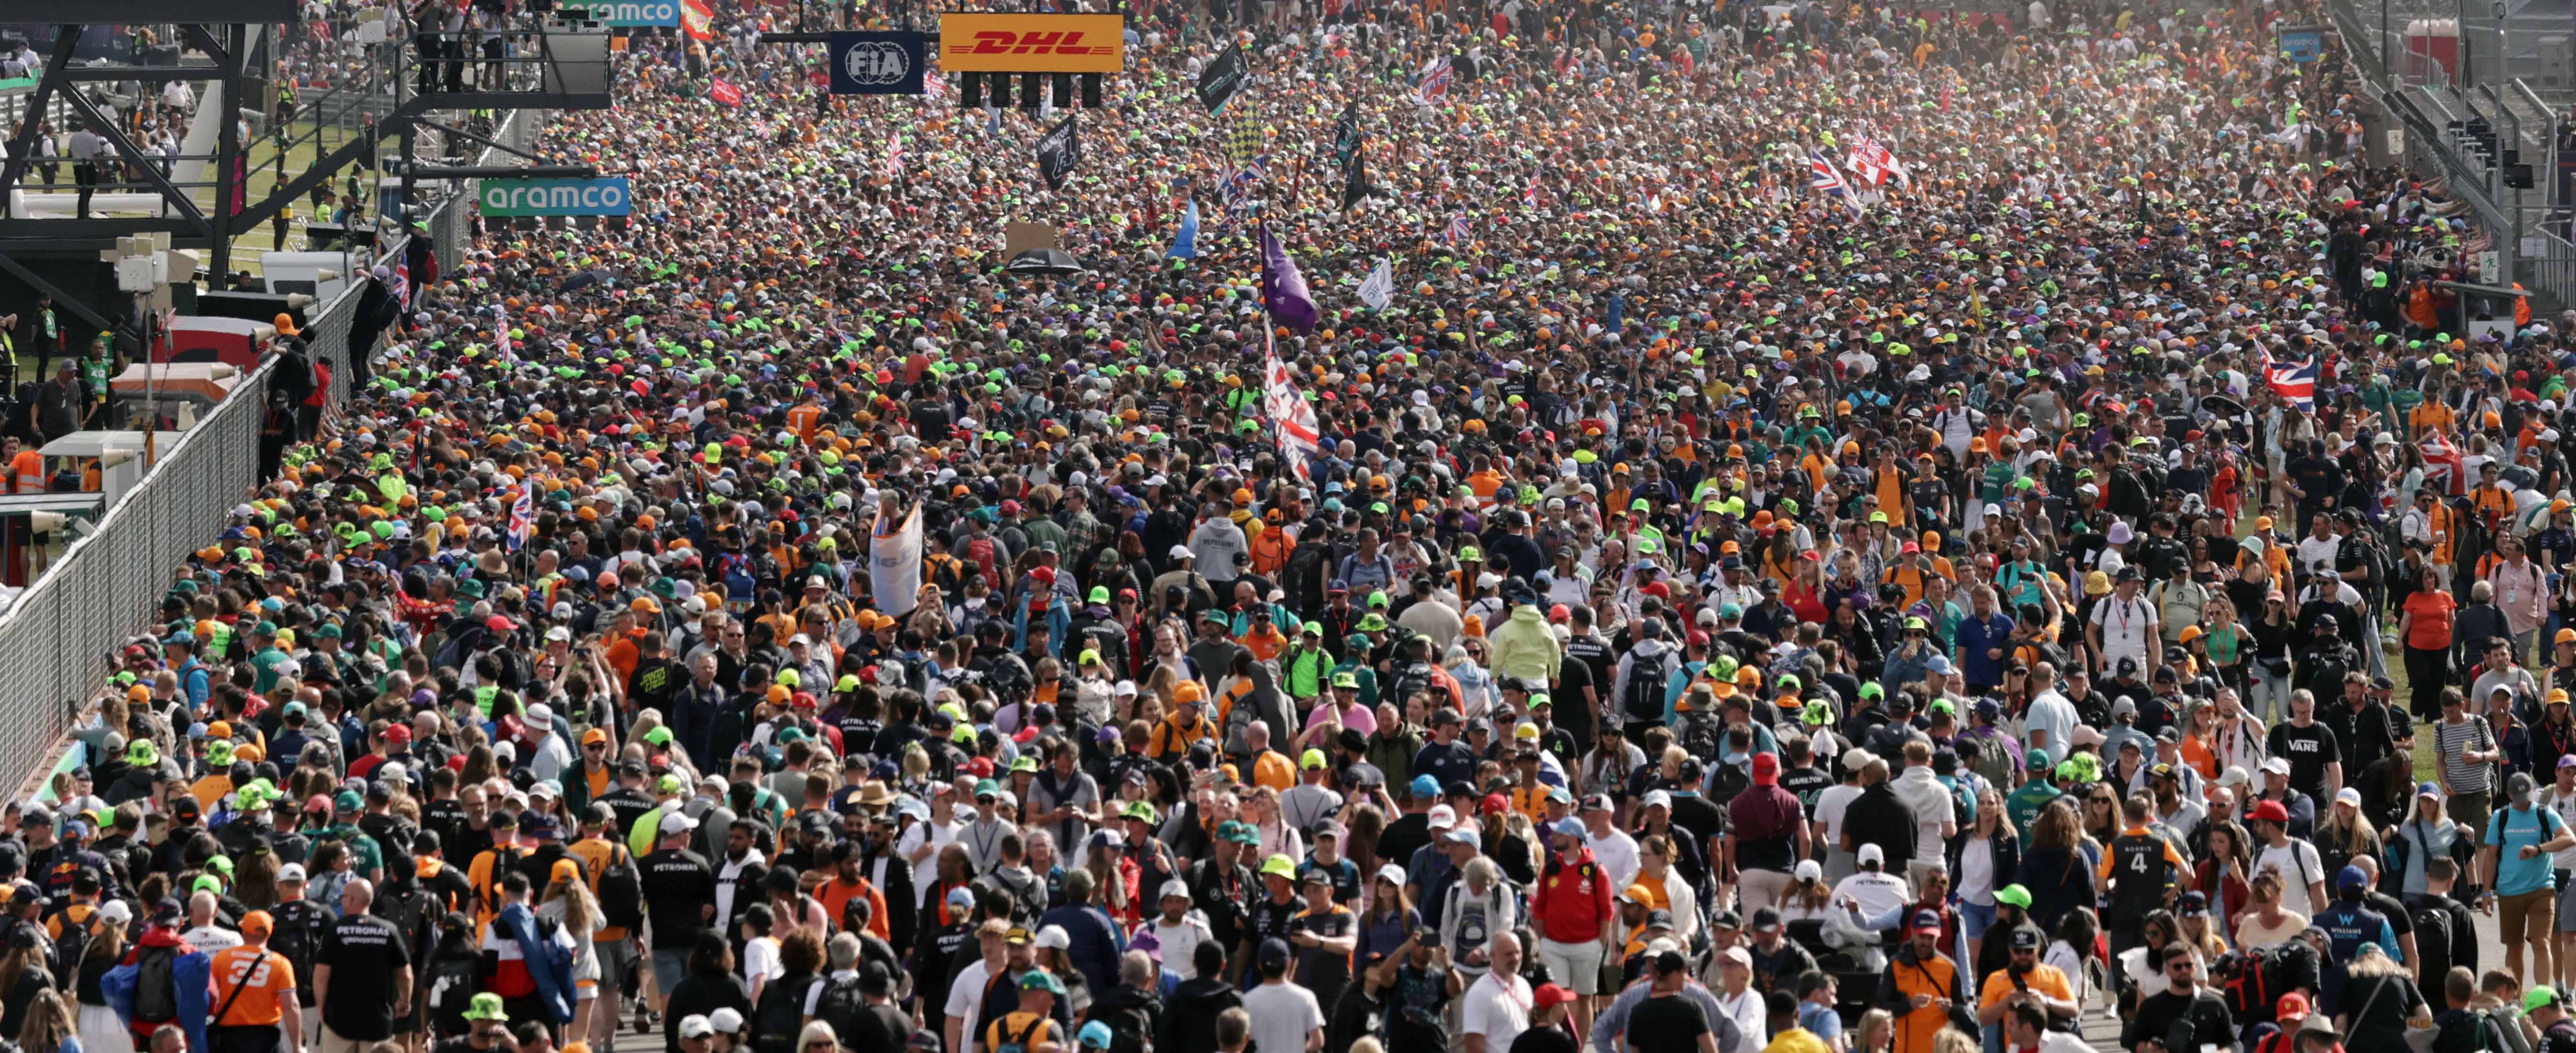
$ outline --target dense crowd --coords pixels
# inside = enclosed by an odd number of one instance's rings
[[[1344,3],[1130,6],[1129,67],[1079,119],[1083,158],[1060,190],[1039,179],[1031,150],[1060,114],[963,108],[960,97],[818,99],[810,51],[755,42],[773,8],[718,9],[710,34],[637,35],[611,112],[559,114],[539,152],[634,174],[635,218],[589,231],[481,228],[441,274],[426,247],[369,279],[350,347],[278,346],[355,378],[347,404],[270,415],[267,479],[176,575],[151,633],[134,638],[41,804],[8,805],[0,1033],[31,1053],[600,1050],[630,1024],[679,1053],[1463,1050],[1467,1053],[2082,1053],[2082,1022],[2112,1012],[2131,1052],[2576,1051],[2565,980],[2576,974],[2576,575],[2567,454],[2576,315],[2485,324],[2455,284],[2486,239],[2435,186],[2371,163],[2371,102],[2336,55],[2290,62],[2272,31],[2318,15],[2298,2],[2161,11],[2068,0],[1968,20],[1864,4]],[[1267,312],[1258,230],[1303,267],[1321,318],[1293,327]],[[1082,274],[1003,274],[1007,222],[1049,222]],[[1191,89],[1230,44],[1251,57],[1252,86],[1212,116]],[[1272,389],[1312,408],[1318,448],[1286,442]],[[2506,960],[2481,961],[2475,913],[2497,916]],[[1357,287],[1383,261],[1395,296],[1372,310]],[[1333,156],[1347,112],[1360,174]],[[492,17],[448,4],[411,22]]]

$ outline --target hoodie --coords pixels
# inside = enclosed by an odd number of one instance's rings
[[[1661,639],[1644,639],[1636,642],[1627,655],[1622,657],[1616,671],[1611,691],[1605,703],[1605,711],[1614,712],[1623,720],[1656,720],[1662,717],[1665,690],[1672,669],[1676,667],[1676,649]],[[1626,702],[1632,678],[1644,675],[1656,689],[1653,694],[1656,712],[1650,714],[1628,712]]]
[[[1166,1053],[1213,1053],[1218,1048],[1215,1031],[1217,1018],[1225,1009],[1241,1007],[1243,1003],[1240,990],[1220,977],[1197,977],[1178,984],[1168,1001],[1161,1019],[1160,1032],[1155,1038],[1155,1048]],[[1192,963],[1175,963],[1187,968]]]
[[[101,977],[101,989],[110,1006],[137,1036],[140,1044],[148,1044],[150,1029],[168,1021],[143,1022],[134,1020],[134,1005],[139,976],[139,959],[142,948],[175,947],[177,954],[172,963],[172,982],[179,1024],[187,1031],[190,1050],[208,1050],[207,1022],[211,1012],[211,961],[208,955],[183,939],[176,928],[156,923],[149,926],[122,963]]]
[[[1490,634],[1492,649],[1491,669],[1496,678],[1513,677],[1549,684],[1555,680],[1563,658],[1563,650],[1535,604],[1523,604],[1514,608],[1504,623]]]

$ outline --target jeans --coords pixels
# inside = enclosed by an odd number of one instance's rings
[[[2290,675],[2286,672],[2274,675],[2268,671],[2260,659],[2255,659],[2249,674],[2250,687],[2245,707],[2247,711],[2261,718],[2267,725],[2277,723],[2287,708],[2291,690]]]

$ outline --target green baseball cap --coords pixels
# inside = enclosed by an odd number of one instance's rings
[[[2007,904],[2026,909],[2030,907],[2032,900],[2030,892],[2021,884],[2010,884],[1994,892],[1993,897],[1996,902]]]

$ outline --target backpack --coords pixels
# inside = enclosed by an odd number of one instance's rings
[[[829,1023],[838,1035],[856,1035],[862,1033],[860,1019],[867,1015],[867,1006],[857,979],[853,977],[843,980],[828,980],[816,1004],[816,1018]]]
[[[56,977],[75,977],[93,927],[102,923],[95,905],[77,904],[55,913],[54,918],[58,919],[61,935],[54,943],[51,967]],[[72,917],[74,907],[86,907],[86,914],[79,918]]]
[[[761,1053],[795,1053],[797,1039],[803,1026],[803,1007],[807,995],[814,986],[823,982],[819,977],[807,976],[799,983],[791,983],[785,978],[774,980],[765,987],[755,1013],[753,1048]]]
[[[2418,958],[2418,976],[2424,978],[2428,989],[2441,982],[2453,963],[2451,959],[2452,915],[2438,905],[2416,904],[2408,907]]]
[[[2275,1017],[2280,993],[2285,989],[2283,964],[2278,949],[2268,947],[2235,953],[2238,965],[2221,986],[2219,992],[2234,1019],[2248,1022],[2267,1021]]]
[[[2000,735],[1972,735],[1959,738],[1968,745],[1968,767],[1989,784],[1998,787],[2011,786],[2012,760],[2011,753]],[[1967,828],[1964,816],[1961,828]]]
[[[998,588],[997,559],[998,548],[989,535],[969,538],[965,546],[965,557],[985,578],[987,582]]]
[[[137,970],[132,1005],[132,1020],[137,1023],[155,1023],[175,1021],[179,1013],[173,972],[178,951],[174,945],[146,945],[136,953]]]
[[[1141,1004],[1130,1004],[1097,1019],[1106,1023],[1113,1035],[1107,1053],[1148,1053],[1152,1047],[1152,1017],[1149,1009],[1153,1004],[1148,994],[1148,1002]]]
[[[2489,1038],[2493,1034],[2491,1017],[2486,1011],[2462,1011],[2443,1014],[2433,1044],[2434,1053],[2475,1053],[2496,1049],[2500,1043]]]
[[[329,913],[308,899],[279,905],[273,909],[274,929],[269,948],[287,959],[295,970],[299,986],[309,990],[315,956],[324,944],[324,926]],[[388,918],[405,940],[413,939],[415,930],[405,926],[406,919]],[[378,900],[378,906],[397,906],[397,898],[389,893]]]
[[[1012,917],[1015,925],[1033,925],[1037,917],[1045,910],[1047,895],[1044,881],[1024,871],[1025,878],[1016,878],[998,869],[983,877],[988,886],[1007,895],[1012,902]]]
[[[1680,730],[1675,742],[1691,755],[1706,761],[1723,756],[1724,722],[1717,714],[1694,710],[1680,715]]]
[[[598,876],[596,895],[601,907],[603,919],[607,925],[627,929],[631,933],[638,931],[644,923],[639,871],[634,859],[623,845],[612,845],[612,857]]]
[[[1650,659],[1640,655],[1633,658],[1629,681],[1621,702],[1621,711],[1629,720],[1655,724],[1663,723],[1665,715],[1664,701],[1667,659],[1660,654]]]

